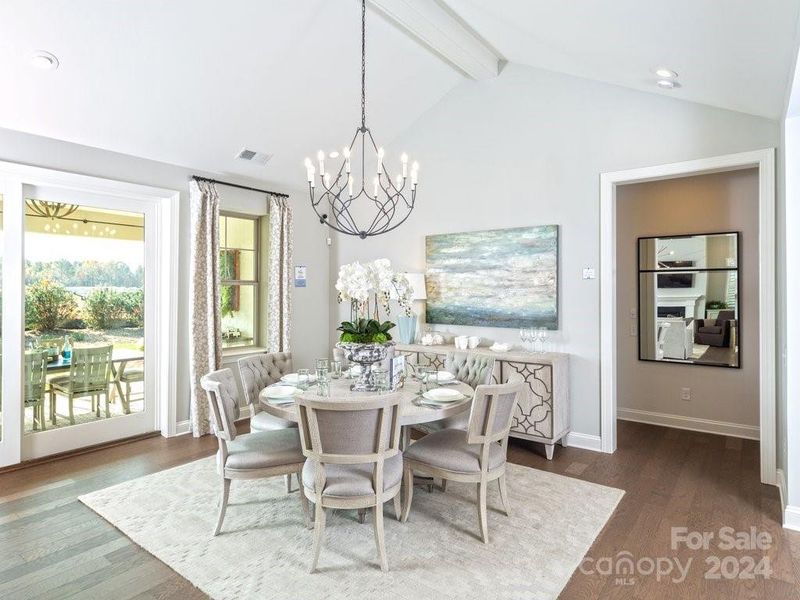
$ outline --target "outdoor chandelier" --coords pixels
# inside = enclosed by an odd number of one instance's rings
[[[77,211],[79,207],[78,205],[63,203],[44,201],[33,199],[26,199],[25,203],[28,209],[32,211],[37,216],[52,219],[67,217]]]
[[[311,203],[312,207],[322,223],[341,233],[365,238],[386,233],[398,227],[408,218],[414,208],[419,167],[416,161],[408,168],[408,157],[404,152],[401,156],[401,171],[393,181],[384,163],[384,149],[377,146],[370,130],[366,125],[365,108],[366,104],[365,85],[365,0],[362,0],[361,125],[357,129],[349,146],[342,149],[343,161],[335,173],[325,171],[326,153],[321,149],[317,155],[319,171],[320,194],[316,196],[316,168],[309,157],[305,159]],[[356,184],[351,168],[353,160],[360,162],[361,180]],[[366,155],[368,151],[376,157],[374,171],[367,172]],[[328,156],[333,159],[339,158],[339,152],[331,152]],[[371,187],[367,184],[368,176],[372,176]]]

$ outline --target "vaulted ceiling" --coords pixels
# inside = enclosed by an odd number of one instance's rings
[[[305,182],[302,159],[321,147],[331,149],[348,141],[359,121],[360,8],[356,0],[135,0],[4,0],[0,5],[0,126],[223,174],[235,173],[297,187]],[[795,53],[799,0],[592,0],[401,0],[423,12],[434,2],[440,2],[506,60],[772,118],[782,116]],[[388,143],[466,77],[460,70],[372,10],[368,10],[367,116],[379,143]],[[680,89],[658,90],[651,69],[662,65],[679,72]],[[61,64],[56,71],[41,71],[30,66],[30,54],[41,49],[55,53]],[[233,157],[245,147],[275,155],[266,167],[245,163]]]

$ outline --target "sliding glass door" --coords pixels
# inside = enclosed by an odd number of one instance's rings
[[[3,377],[0,432],[18,445],[19,460],[34,459],[154,431],[158,428],[155,382],[159,373],[149,356],[157,343],[155,294],[159,261],[157,202],[138,201],[90,191],[24,183],[12,187],[17,193],[3,198],[3,225],[13,239],[3,239],[3,280]],[[7,463],[13,462],[13,449],[0,447]]]

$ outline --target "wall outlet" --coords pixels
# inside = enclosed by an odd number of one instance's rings
[[[690,401],[691,399],[691,389],[687,387],[683,387],[685,388],[681,388],[681,392],[680,396],[682,401]]]
[[[584,268],[583,271],[583,279],[586,280],[591,279],[595,279],[596,277],[596,273],[594,268]]]

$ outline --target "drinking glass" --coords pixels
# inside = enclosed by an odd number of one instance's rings
[[[421,383],[420,388],[420,393],[428,392],[430,380],[435,369],[431,366],[421,366],[417,368],[418,373],[418,377]]]
[[[329,396],[330,392],[329,380],[327,378],[323,379],[317,379],[317,395],[320,396],[325,397]]]
[[[381,368],[376,368],[372,370],[373,382],[378,392],[382,392],[389,391],[390,387],[389,377],[389,373],[387,369]]]
[[[307,389],[309,382],[309,369],[298,369],[298,387],[302,389]]]
[[[323,368],[327,370],[329,369],[329,360],[326,358],[318,358],[315,363],[315,367],[317,370],[321,368]]]
[[[329,372],[327,367],[321,367],[317,366],[315,374],[318,382],[327,382],[329,379]]]
[[[342,374],[342,362],[338,360],[333,360],[330,364],[330,371],[329,371],[331,379],[337,379],[341,378]]]

